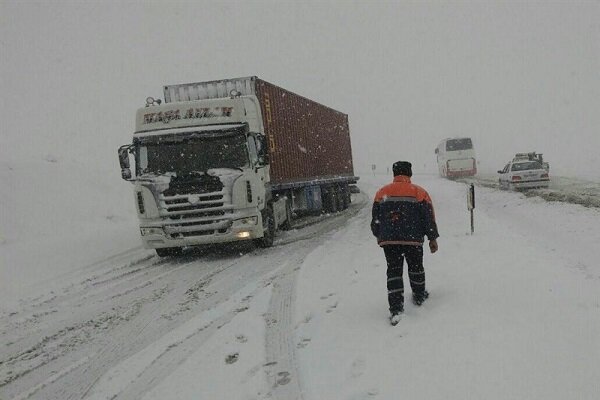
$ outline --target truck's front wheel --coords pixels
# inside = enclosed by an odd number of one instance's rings
[[[178,256],[182,254],[182,248],[180,247],[172,247],[168,248],[155,248],[156,252],[159,257]]]
[[[271,207],[266,207],[261,213],[264,232],[263,237],[255,240],[255,243],[260,247],[265,248],[270,247],[273,245],[275,233],[275,223],[273,211]]]

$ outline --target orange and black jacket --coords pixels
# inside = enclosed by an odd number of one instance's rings
[[[378,244],[382,246],[392,244],[422,245],[426,235],[430,241],[436,239],[439,235],[437,229],[432,201],[428,193],[422,188],[417,185],[412,184],[409,177],[400,175],[395,177],[393,182],[381,188],[376,194],[373,205],[371,227],[373,235],[377,237]]]

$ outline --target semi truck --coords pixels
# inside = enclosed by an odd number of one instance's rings
[[[183,247],[251,240],[261,247],[272,246],[277,230],[291,227],[294,217],[308,213],[333,213],[346,209],[351,202],[350,187],[360,179],[354,175],[348,115],[253,76],[249,77],[163,86],[164,101],[148,97],[145,106],[137,110],[132,143],[119,147],[118,153],[122,178],[133,183],[135,205],[139,218],[141,238],[145,247],[154,249],[160,257],[181,255]]]

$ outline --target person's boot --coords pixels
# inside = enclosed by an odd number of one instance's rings
[[[401,307],[397,310],[395,310],[391,312],[390,318],[390,322],[392,326],[394,326],[398,324],[401,318],[401,316],[403,312],[403,307]]]
[[[425,290],[423,292],[417,293],[413,293],[413,303],[418,306],[422,305],[425,300],[429,297],[429,293]]]

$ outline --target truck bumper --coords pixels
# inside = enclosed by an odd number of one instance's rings
[[[192,226],[184,231],[180,229],[175,230],[168,225],[160,226],[160,223],[148,224],[144,224],[140,226],[140,230],[143,244],[145,248],[152,249],[160,248],[193,246],[207,244],[223,243],[257,239],[263,237],[263,233],[262,220],[259,214],[252,214],[225,222],[218,227]]]

